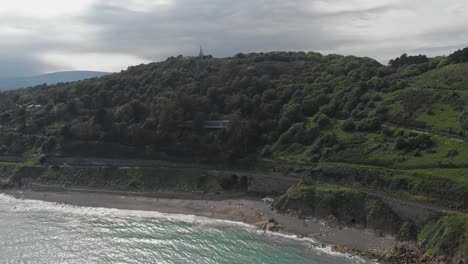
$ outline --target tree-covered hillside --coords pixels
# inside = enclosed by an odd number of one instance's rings
[[[468,47],[450,55],[433,58],[403,55],[384,65],[370,58],[299,52],[283,52],[240,54],[230,58],[194,57],[172,57],[163,62],[136,66],[109,76],[66,84],[43,86],[0,93],[0,168],[8,183],[15,182],[21,187],[23,175],[37,177],[39,183],[86,186],[124,186],[138,190],[158,176],[152,169],[126,168],[80,167],[76,157],[136,159],[138,164],[146,164],[142,160],[164,160],[216,162],[239,161],[277,176],[298,180],[298,174],[306,185],[297,186],[275,200],[279,209],[288,209],[291,204],[307,205],[309,210],[324,208],[342,211],[339,206],[351,196],[367,217],[360,222],[368,224],[377,219],[375,223],[389,228],[386,207],[376,206],[375,197],[409,203],[410,207],[443,213],[455,211],[424,227],[421,232],[410,232],[431,256],[442,255],[453,256],[454,262],[466,258],[466,214],[468,205]],[[203,174],[201,183],[197,178],[187,177],[189,185],[222,191],[236,185],[219,183]],[[77,160],[75,167],[49,161],[56,156]],[[176,183],[179,175],[168,177]],[[403,223],[411,231],[416,227]],[[446,246],[453,242],[453,249]],[[402,224],[399,218],[395,226]]]
[[[465,49],[446,57],[428,58],[424,55],[414,56],[403,55],[384,66],[374,60],[367,58],[299,52],[281,52],[250,54],[239,54],[231,58],[216,59],[208,56],[203,58],[172,57],[163,62],[131,67],[126,71],[101,78],[54,86],[43,86],[0,94],[1,125],[0,152],[6,156],[35,152],[70,156],[77,155],[133,157],[137,152],[139,157],[151,157],[162,154],[209,159],[237,159],[247,157],[283,158],[303,162],[341,162],[400,167],[466,166],[464,144],[450,138],[464,138],[468,125],[468,113],[465,108],[468,94],[466,74],[468,67]],[[204,129],[204,122],[211,120],[224,120],[227,129]]]

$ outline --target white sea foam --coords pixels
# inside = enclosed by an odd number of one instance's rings
[[[6,194],[0,193],[0,210],[3,210],[2,206],[10,206],[10,209],[17,212],[36,212],[40,211],[57,212],[70,214],[96,216],[138,217],[141,218],[154,218],[174,222],[193,224],[202,227],[206,226],[227,227],[234,227],[241,228],[249,232],[272,237],[280,237],[286,239],[290,239],[306,243],[310,243],[309,250],[312,250],[318,254],[326,254],[340,257],[344,257],[354,263],[375,263],[358,256],[336,252],[332,251],[332,247],[329,244],[324,247],[311,237],[301,237],[291,234],[279,232],[273,232],[257,230],[253,225],[235,221],[217,219],[200,216],[181,214],[162,213],[155,211],[133,210],[98,207],[90,207],[76,206],[67,204],[37,200],[23,199],[16,198]]]
[[[362,258],[359,256],[346,253],[342,253],[333,251],[331,245],[326,245],[322,246],[322,244],[317,242],[317,241],[310,237],[300,237],[296,235],[278,232],[268,232],[260,231],[256,230],[257,233],[264,233],[271,236],[275,236],[304,242],[309,242],[310,244],[309,250],[326,254],[340,257],[344,257],[348,259],[354,263],[364,263],[368,264],[373,263],[379,263],[377,262]]]
[[[19,199],[9,195],[0,193],[0,200],[5,204],[11,204],[14,211],[22,212],[33,211],[43,211],[60,212],[73,214],[99,216],[100,215],[122,216],[123,217],[128,216],[146,218],[157,218],[172,221],[197,224],[197,225],[236,226],[253,229],[253,226],[245,223],[227,220],[224,220],[186,214],[180,214],[162,213],[154,211],[119,209],[99,207],[92,207],[76,206],[67,204],[37,200],[23,199]]]

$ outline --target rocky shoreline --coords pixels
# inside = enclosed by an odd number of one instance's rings
[[[431,257],[425,255],[424,250],[414,242],[398,242],[395,236],[386,235],[372,230],[346,227],[338,224],[336,220],[331,217],[322,221],[312,218],[300,218],[298,214],[293,211],[287,214],[275,212],[272,208],[270,198],[264,199],[249,197],[226,197],[222,199],[215,199],[196,197],[195,193],[191,199],[187,193],[182,199],[168,198],[164,195],[160,198],[156,196],[148,197],[139,194],[98,190],[75,189],[71,188],[58,190],[53,188],[48,190],[36,191],[28,189],[17,189],[3,190],[5,194],[21,199],[39,200],[63,204],[78,206],[153,211],[164,213],[193,215],[240,222],[252,225],[259,230],[267,232],[281,232],[287,234],[293,234],[300,238],[313,238],[313,246],[323,248],[328,247],[334,252],[372,259],[380,263],[397,264],[413,263],[418,264],[447,264],[452,263],[451,259],[443,256]],[[177,197],[175,193],[170,197]]]
[[[415,243],[404,242],[400,242],[396,244],[391,252],[382,254],[376,254],[372,252],[368,251],[364,251],[354,250],[350,248],[343,246],[333,245],[331,250],[335,252],[346,254],[361,255],[359,256],[367,257],[372,259],[376,259],[379,263],[390,264],[448,264],[453,262],[450,258],[443,256],[431,257],[426,255],[421,247]],[[460,262],[460,264],[464,264],[467,262]]]
[[[419,230],[429,222],[440,217],[441,212],[428,207],[420,208],[417,204],[406,202],[374,192],[369,192],[358,188],[327,184],[313,185],[302,183],[300,178],[286,177],[275,174],[270,175],[244,171],[227,171],[210,169],[165,167],[155,168],[124,167],[20,166],[4,164],[0,173],[0,186],[10,189],[6,192],[19,198],[32,199],[83,206],[156,211],[164,213],[188,214],[241,222],[256,226],[261,230],[294,234],[300,237],[310,237],[318,242],[314,246],[331,245],[333,251],[366,256],[384,263],[455,263],[444,257],[431,258],[424,256],[424,250],[411,243],[399,243],[400,234],[405,224]],[[404,232],[410,238],[406,241],[416,241],[417,232]],[[260,199],[269,195],[277,199]],[[441,252],[434,255],[454,254]]]
[[[220,200],[174,199],[138,196],[95,192],[55,191],[10,190],[3,193],[22,199],[28,199],[80,206],[155,211],[163,213],[194,215],[246,223],[265,231],[280,232],[287,234],[294,234],[299,238],[310,238],[316,241],[313,246],[328,246],[340,253],[339,248],[353,248],[354,251],[345,252],[354,255],[363,255],[359,252],[372,251],[375,255],[366,255],[374,259],[376,255],[390,254],[397,240],[391,236],[383,236],[371,230],[329,225],[316,219],[301,219],[293,214],[281,214],[272,210],[269,204],[257,198],[236,198]]]

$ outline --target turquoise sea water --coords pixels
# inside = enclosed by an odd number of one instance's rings
[[[334,264],[339,263],[368,263],[359,258],[328,254],[326,250],[313,248],[311,241],[296,239],[283,235],[264,233],[256,231],[251,227],[244,224],[191,216],[162,214],[154,212],[150,212],[97,208],[76,207],[39,201],[21,200],[0,194],[0,263],[178,263],[214,263],[218,264],[227,263],[251,264],[262,263],[294,264],[307,263]]]

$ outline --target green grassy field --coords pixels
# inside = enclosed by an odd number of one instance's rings
[[[444,104],[437,104],[432,107],[432,113],[430,114],[425,113],[421,113],[417,116],[417,120],[422,121],[429,125],[432,130],[436,132],[442,132],[451,129],[461,130],[461,125],[459,119],[460,111],[456,111],[452,106]]]
[[[447,90],[468,90],[468,63],[463,63],[459,64],[453,64],[444,66],[440,68],[434,69],[422,74],[415,79],[412,85],[417,87],[430,88],[440,89]]]

